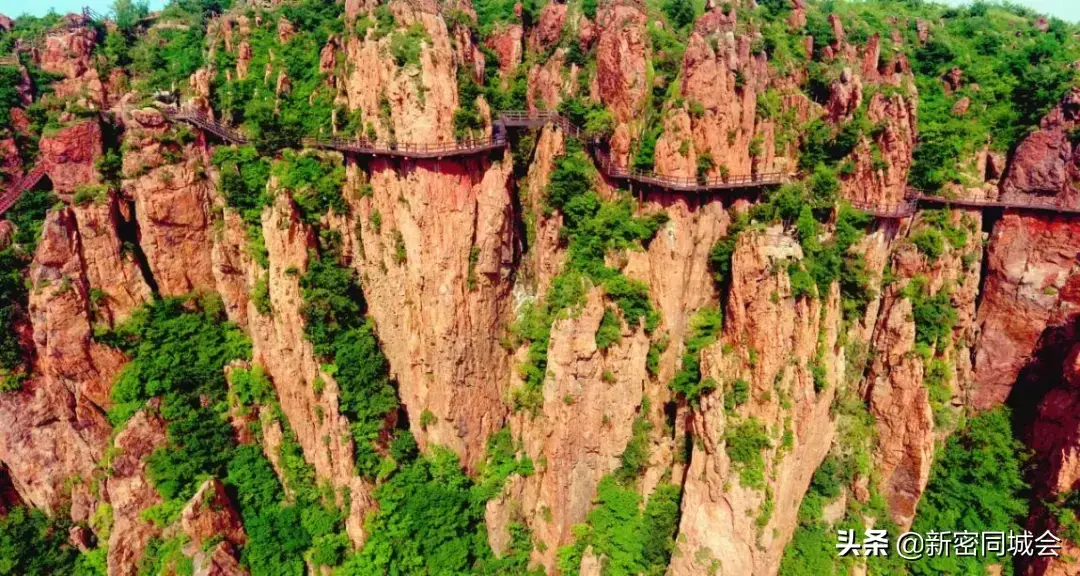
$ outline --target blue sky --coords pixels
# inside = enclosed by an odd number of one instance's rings
[[[58,12],[69,12],[78,11],[82,6],[87,5],[99,12],[107,12],[113,0],[0,0],[0,13],[13,17],[25,13],[40,15],[47,13],[50,9],[54,9]],[[1075,22],[1080,22],[1080,0],[1013,0],[1017,3],[1028,6],[1038,11],[1057,16],[1061,18]],[[151,8],[159,8],[165,4],[165,0],[151,0]],[[949,4],[964,4],[966,0],[944,0]]]
[[[114,0],[0,0],[0,13],[13,17],[26,13],[38,16],[45,15],[51,8],[60,13],[77,12],[84,6],[88,6],[98,12],[103,13],[108,12]],[[151,0],[151,9],[157,9],[166,4],[165,0]]]
[[[1027,6],[1039,12],[1050,15],[1056,16],[1064,20],[1075,22],[1080,22],[1080,0],[1012,0],[1017,4]],[[970,3],[965,0],[945,0],[945,4],[957,5]],[[5,0],[0,0],[0,5],[2,5]]]

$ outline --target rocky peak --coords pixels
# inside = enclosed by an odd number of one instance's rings
[[[61,32],[45,35],[43,48],[39,56],[41,69],[49,72],[61,75],[65,78],[55,85],[56,95],[63,97],[85,98],[81,103],[93,107],[104,107],[106,103],[106,95],[104,86],[95,66],[93,52],[98,40],[97,31],[92,27],[84,24],[80,16]]]
[[[44,165],[55,190],[61,193],[72,193],[79,185],[99,183],[99,175],[95,167],[95,161],[103,152],[102,125],[95,119],[90,119],[73,123],[53,133],[42,137],[39,144],[40,154],[40,162]]]
[[[1018,199],[1028,196],[1057,196],[1060,202],[1071,206],[1080,201],[1080,188],[1073,184],[1080,175],[1080,156],[1074,154],[1071,133],[1077,126],[1080,119],[1080,87],[1075,87],[1042,119],[1039,129],[1025,138],[1014,151],[1001,186],[1002,199]]]
[[[214,477],[205,481],[180,513],[179,527],[188,539],[188,549],[192,552],[204,548],[204,544],[212,540],[223,540],[235,546],[241,546],[246,542],[246,538],[239,514],[235,509],[221,482]]]

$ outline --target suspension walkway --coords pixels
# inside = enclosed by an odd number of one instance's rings
[[[44,165],[39,164],[25,174],[4,192],[0,193],[0,216],[7,212],[17,201],[23,192],[32,188],[47,174]]]

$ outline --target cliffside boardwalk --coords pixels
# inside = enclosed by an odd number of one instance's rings
[[[557,112],[509,110],[497,114],[491,137],[443,143],[380,142],[361,138],[322,137],[302,139],[302,145],[307,148],[325,149],[359,155],[421,159],[436,159],[485,153],[507,146],[507,128],[538,128],[549,124],[557,126],[568,136],[585,141],[585,131]],[[676,192],[699,193],[778,186],[789,180],[794,174],[775,172],[702,178],[678,177],[624,167],[613,161],[600,142],[594,139],[586,141],[599,171],[609,179]],[[1070,215],[1080,215],[1080,207],[1061,206],[1056,199],[1007,201],[973,198],[936,196],[909,187],[905,201],[897,204],[880,204],[858,201],[850,201],[853,208],[882,219],[900,219],[912,216],[920,204],[934,204],[949,207],[977,209],[1000,209],[1047,212]],[[198,111],[167,110],[162,112],[170,121],[187,123],[228,143],[242,145],[252,142],[236,129],[225,125]],[[37,184],[45,174],[44,166],[38,165],[0,194],[0,215],[4,214],[17,200],[21,193]]]
[[[584,130],[570,122],[566,117],[554,112],[532,112],[513,110],[499,113],[494,122],[491,137],[443,143],[421,143],[373,141],[365,138],[324,137],[303,139],[301,143],[308,148],[329,149],[352,154],[419,159],[432,159],[479,154],[506,147],[507,143],[506,132],[508,128],[536,128],[551,124],[563,130],[566,135],[583,140]],[[792,175],[779,172],[700,178],[669,176],[654,172],[623,167],[613,161],[598,140],[587,141],[599,169],[608,179],[637,183],[641,185],[679,192],[705,192],[746,188],[756,188],[780,185]],[[200,112],[167,110],[163,113],[172,121],[186,122],[229,143],[246,144],[251,142],[235,129],[222,124]]]
[[[0,194],[0,217],[12,207],[21,195],[23,191],[31,189],[47,174],[44,165],[39,164],[25,174],[10,187]]]

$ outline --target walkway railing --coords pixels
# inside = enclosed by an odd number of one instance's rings
[[[330,149],[357,154],[411,158],[440,158],[451,156],[471,155],[505,147],[506,141],[504,134],[498,133],[490,137],[443,143],[427,144],[370,141],[366,139],[351,139],[336,137],[308,138],[302,140],[303,146],[311,148]]]
[[[860,211],[870,214],[875,217],[880,218],[905,218],[913,215],[917,207],[915,201],[908,200],[897,204],[879,204],[857,201],[849,201],[852,207]]]
[[[20,62],[16,56],[12,55],[8,55],[6,56],[0,56],[0,66],[19,66]]]
[[[584,133],[582,129],[557,112],[549,111],[539,111],[533,112],[521,110],[508,110],[499,112],[497,121],[507,127],[515,127],[538,128],[550,124],[556,125],[571,137],[581,140]]]
[[[655,172],[624,167],[613,161],[610,155],[596,145],[590,147],[599,170],[609,179],[635,182],[643,185],[685,192],[701,192],[781,185],[790,175],[781,172],[759,173],[747,175],[738,175],[703,177],[683,177],[663,175]],[[535,128],[550,124],[558,126],[568,135],[581,140],[585,131],[557,112],[543,111],[532,112],[519,110],[507,110],[499,113],[497,122],[507,127],[522,127]]]
[[[173,121],[182,121],[193,125],[200,129],[211,133],[228,142],[242,145],[249,142],[239,131],[224,125],[212,119],[203,113],[196,111],[177,111],[163,110],[163,114],[169,119]]]
[[[46,172],[44,165],[39,164],[25,174],[18,180],[0,196],[0,217],[15,204],[24,191],[32,188],[45,176]]]
[[[789,175],[780,172],[760,173],[745,175],[735,175],[691,178],[661,175],[655,172],[623,167],[614,162],[606,152],[596,149],[594,154],[598,168],[610,179],[636,182],[643,185],[685,192],[702,192],[746,188],[755,188],[781,185]]]
[[[980,209],[991,208],[1037,211],[1043,211],[1070,214],[1080,214],[1080,207],[1063,205],[1057,197],[1043,198],[1033,198],[1020,200],[1004,201],[970,197],[947,197],[930,195],[916,189],[909,189],[909,197],[920,203],[936,204],[955,207]]]

